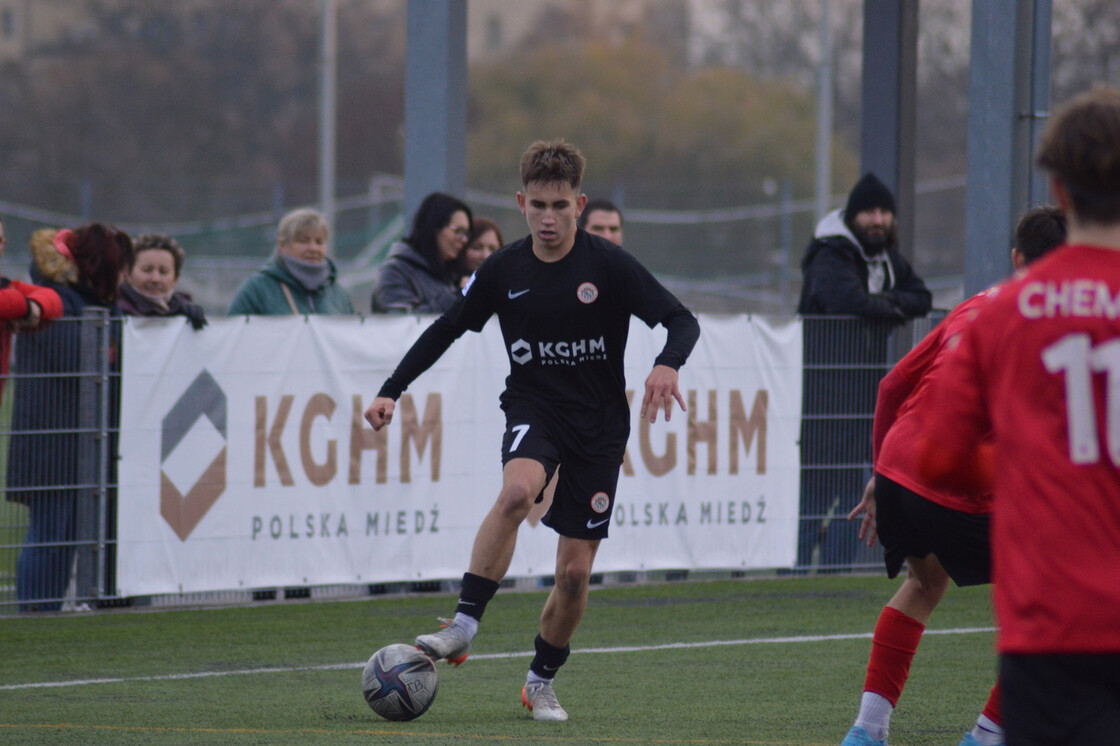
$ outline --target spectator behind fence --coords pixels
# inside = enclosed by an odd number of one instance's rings
[[[898,250],[894,195],[879,179],[869,172],[852,188],[845,208],[830,213],[820,222],[802,260],[803,288],[797,313],[811,317],[804,321],[804,374],[801,443],[801,516],[797,564],[805,568],[814,562],[814,550],[821,565],[841,566],[850,564],[858,547],[855,526],[842,519],[859,500],[870,473],[872,417],[878,383],[888,364],[888,341],[892,328],[931,311],[931,293]],[[856,320],[811,318],[821,316],[860,317]]]
[[[53,289],[12,280],[0,274],[0,398],[1,402],[9,370],[13,333],[20,331],[32,331],[49,321],[60,317],[63,311],[61,299]],[[0,219],[0,257],[2,257],[7,241],[3,221]]]
[[[82,400],[82,364],[82,315],[89,308],[114,309],[120,280],[131,259],[133,248],[129,235],[96,221],[74,230],[38,230],[32,236],[31,280],[57,292],[63,304],[62,320],[35,334],[20,337],[13,370],[17,383],[13,400],[12,428],[7,471],[8,499],[28,506],[28,530],[17,563],[17,594],[21,611],[58,610],[69,580],[77,536],[92,527],[77,525],[79,497],[90,495],[89,483],[98,477],[81,472],[81,453],[88,450],[91,437],[79,431],[101,424],[83,421],[82,412],[96,411],[107,398],[110,431],[115,431],[119,380],[111,375],[108,398],[93,388],[95,401]],[[110,438],[109,483],[115,483],[115,438]],[[108,353],[115,363],[118,349],[114,344]],[[113,505],[109,505],[108,523],[111,531]]]
[[[879,385],[873,430],[874,475],[866,487],[861,501],[848,517],[850,521],[862,515],[859,536],[871,547],[877,538],[883,546],[888,577],[896,577],[904,563],[907,569],[905,579],[879,615],[874,631],[858,715],[841,746],[886,746],[892,714],[908,678],[910,667],[930,616],[940,602],[951,579],[959,586],[991,583],[990,523],[991,492],[939,488],[923,479],[917,466],[917,445],[921,436],[918,421],[929,400],[929,392],[946,369],[945,362],[962,330],[999,291],[999,286],[978,294],[960,304],[888,373]],[[1066,242],[1066,218],[1057,207],[1041,206],[1024,213],[1017,224],[1011,256],[1014,267],[1018,270]],[[1004,743],[998,681],[972,730],[965,735],[958,746],[997,746]]]
[[[277,246],[275,254],[257,273],[245,280],[237,292],[228,311],[229,315],[354,314],[349,292],[336,284],[337,269],[327,255],[328,228],[322,213],[309,208],[301,208],[288,213],[281,218],[277,231]]]
[[[185,258],[185,251],[175,239],[165,234],[152,233],[139,236],[134,243],[134,253],[125,278],[119,289],[118,307],[124,315],[141,316],[185,316],[196,331],[208,324],[201,306],[193,302],[190,295],[176,289]]]
[[[459,295],[457,259],[465,246],[472,228],[472,213],[465,203],[451,195],[435,192],[425,197],[414,215],[410,235],[402,242],[395,243],[381,268],[371,301],[371,308],[374,313],[441,313],[449,309]]]
[[[499,227],[494,221],[487,218],[478,217],[473,219],[473,226],[466,245],[457,260],[460,277],[459,286],[465,286],[483,261],[503,245],[503,239]]]
[[[620,246],[623,241],[623,219],[621,211],[612,201],[602,198],[597,198],[589,200],[577,223],[579,227],[594,235],[600,236]]]

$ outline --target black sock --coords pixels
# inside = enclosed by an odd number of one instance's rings
[[[495,595],[499,587],[499,583],[477,575],[466,572],[463,577],[456,613],[463,613],[476,619],[481,620],[486,607],[489,602]]]
[[[539,634],[535,639],[535,646],[536,654],[530,666],[532,672],[544,679],[553,679],[557,672],[567,659],[570,653],[570,644],[560,649],[546,642]]]

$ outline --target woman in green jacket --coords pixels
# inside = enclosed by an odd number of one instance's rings
[[[278,225],[276,254],[257,273],[245,280],[237,292],[228,310],[228,315],[354,314],[349,292],[336,284],[336,268],[326,255],[327,239],[327,224],[322,214],[313,209],[303,208],[287,213]]]

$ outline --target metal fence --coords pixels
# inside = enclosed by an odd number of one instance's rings
[[[112,319],[104,309],[96,308],[79,317],[58,320],[41,331],[17,335],[11,373],[6,383],[3,425],[0,429],[0,454],[6,499],[0,508],[0,609],[17,603],[21,611],[54,610],[113,596],[113,588],[117,421],[119,394],[119,321]]]
[[[143,604],[232,603],[290,597],[324,597],[387,592],[387,586],[341,588],[241,590],[195,598],[119,599],[115,586],[116,470],[120,383],[120,322],[98,308],[79,318],[61,319],[40,332],[18,335],[0,414],[0,474],[6,499],[0,502],[0,611],[52,611]],[[941,313],[900,326],[853,318],[804,318],[803,397],[801,432],[800,519],[796,573],[881,568],[881,549],[864,547],[857,539],[857,523],[845,520],[871,474],[871,425],[878,382],[891,366],[933,327]],[[636,573],[618,573],[618,582],[632,582]],[[414,590],[439,590],[443,586],[429,582]],[[685,579],[687,571],[665,574],[665,579]]]

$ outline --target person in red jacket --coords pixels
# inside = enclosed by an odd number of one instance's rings
[[[9,371],[13,332],[24,330],[34,330],[47,321],[59,318],[63,312],[62,301],[58,294],[52,289],[13,280],[0,275],[0,398],[1,400]],[[0,218],[0,257],[2,257],[7,241],[3,222]]]

